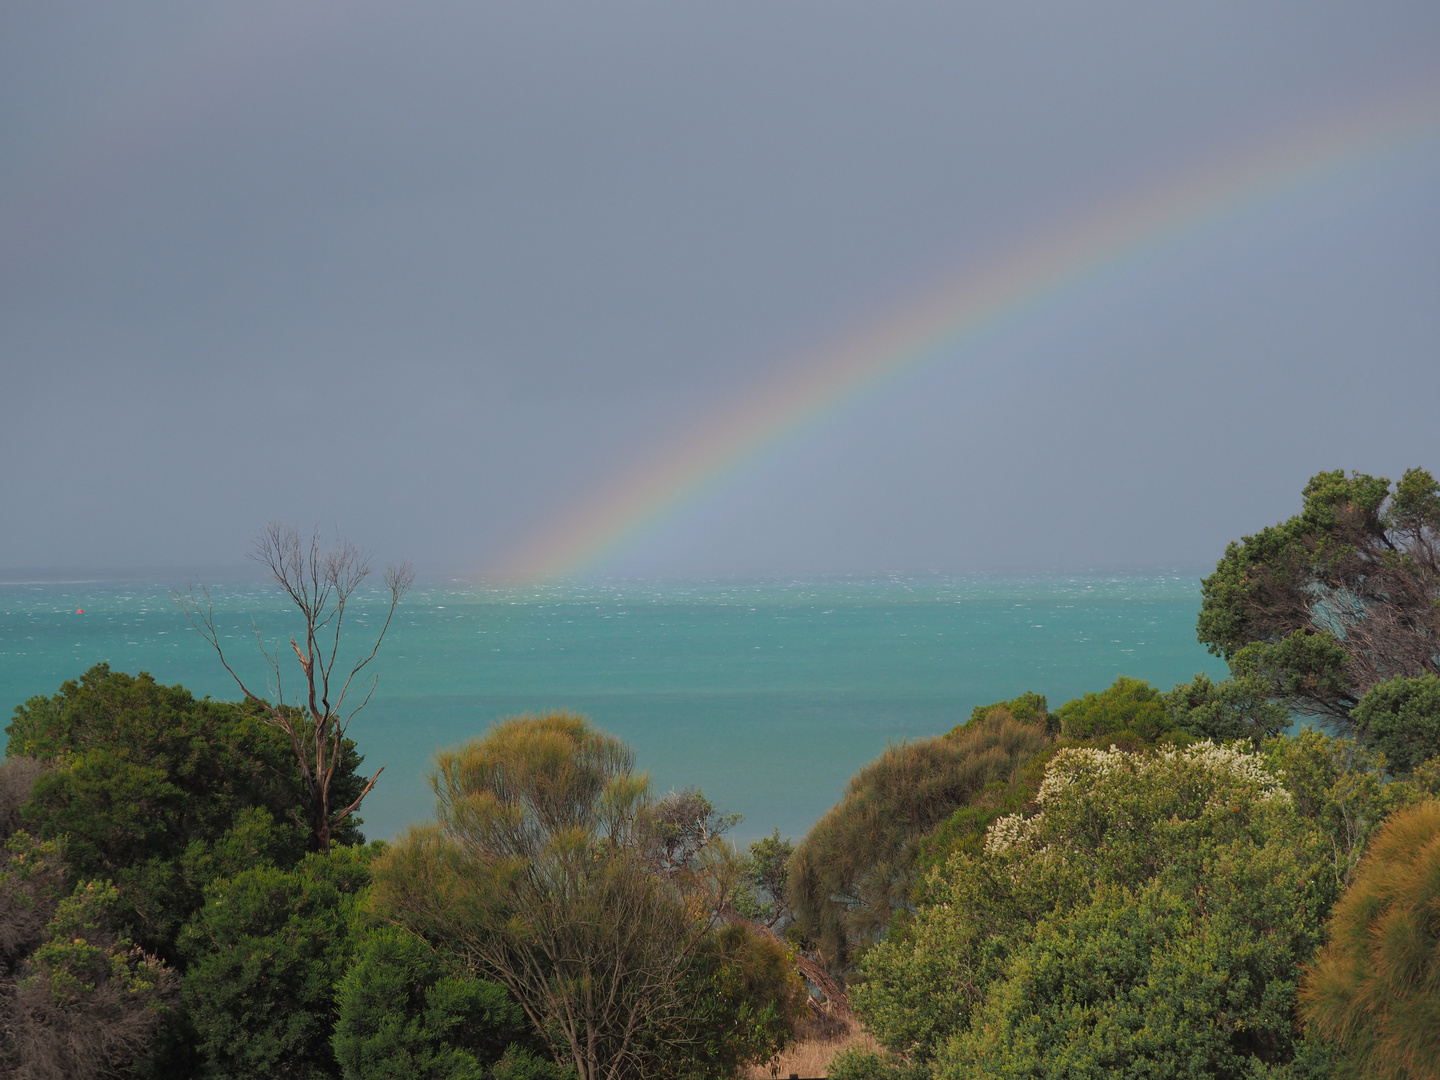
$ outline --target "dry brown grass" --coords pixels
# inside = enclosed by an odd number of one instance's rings
[[[872,1036],[856,1024],[849,1029],[823,1037],[806,1038],[794,1044],[772,1062],[751,1066],[742,1073],[743,1080],[784,1080],[793,1074],[803,1078],[827,1077],[829,1064],[840,1051],[853,1047],[880,1052],[880,1046]]]

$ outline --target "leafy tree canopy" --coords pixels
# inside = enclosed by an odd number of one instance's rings
[[[1156,688],[1142,680],[1121,676],[1109,687],[1099,693],[1088,693],[1061,706],[1057,714],[1062,735],[1071,740],[1112,739],[1118,741],[1152,742],[1174,729],[1162,695]]]
[[[1203,673],[1198,673],[1191,682],[1178,684],[1163,697],[1172,728],[1190,737],[1224,742],[1246,738],[1256,746],[1290,726],[1292,718],[1285,709],[1269,700],[1266,687],[1256,679],[1229,679],[1216,683]]]
[[[996,820],[980,853],[956,852],[927,882],[927,904],[863,957],[853,999],[866,1023],[888,1048],[934,1065],[938,1076],[1139,1075],[1245,1076],[1299,1068],[1315,1049],[1296,1040],[1292,1016],[1300,967],[1320,942],[1323,919],[1347,880],[1367,839],[1390,809],[1415,801],[1436,777],[1388,784],[1353,743],[1308,732],[1297,739],[1274,739],[1259,754],[1207,742],[1135,752],[1064,746],[1052,755],[1035,800],[1037,810]]]
[[[331,1045],[335,987],[347,968],[353,949],[357,907],[371,879],[370,863],[378,846],[338,848],[330,854],[310,853],[293,870],[263,865],[211,883],[205,890],[205,904],[185,930],[181,943],[189,964],[182,992],[205,1060],[205,1076],[230,1080],[284,1076],[310,1080],[340,1075]]]
[[[1262,682],[1269,695],[1294,711],[1322,717],[1345,726],[1365,692],[1394,677],[1440,673],[1440,487],[1426,470],[1410,469],[1394,487],[1387,479],[1339,470],[1317,474],[1306,484],[1302,513],[1228,546],[1214,573],[1202,581],[1202,606],[1197,626],[1199,640],[1230,663],[1234,674]]]
[[[333,1042],[336,1057],[347,1080],[489,1080],[491,1068],[514,1046],[510,1067],[515,1069],[518,1052],[528,1049],[533,1041],[528,1021],[503,986],[471,977],[450,957],[415,935],[395,927],[381,927],[362,936],[350,968],[337,987],[337,1018]]]
[[[697,791],[653,801],[646,778],[634,772],[630,748],[574,715],[559,713],[498,723],[486,737],[440,755],[433,781],[438,797],[436,826],[409,831],[376,866],[376,913],[456,953],[474,973],[503,982],[547,1043],[552,1060],[570,1065],[582,1080],[674,1074],[680,1061],[708,1076],[704,1063],[730,1068],[787,1027],[784,1004],[772,996],[774,956],[716,929],[718,913],[726,907],[736,866],[716,833],[725,822]]]
[[[732,1080],[746,1064],[770,1060],[790,1042],[797,1023],[807,1012],[808,992],[796,973],[793,953],[772,936],[762,934],[739,922],[720,926],[705,935],[685,971],[680,993],[689,1003],[680,1038],[671,1038],[664,1027],[655,1026],[642,1033],[646,1076],[671,1076],[688,1080]]]
[[[789,864],[794,852],[794,844],[787,838],[782,840],[777,827],[771,835],[752,842],[742,865],[743,874],[737,883],[732,903],[740,915],[782,934],[794,920],[789,901]]]
[[[305,828],[294,816],[304,797],[288,740],[257,717],[254,708],[196,698],[181,686],[162,686],[146,673],[133,678],[100,663],[50,697],[35,697],[18,708],[8,729],[7,754],[33,756],[45,766],[22,813],[28,827],[42,838],[66,837],[67,861],[75,877],[112,880],[119,894],[116,915],[125,931],[145,948],[174,961],[174,936],[201,902],[201,890],[216,873],[237,870],[250,851],[287,866],[298,860],[305,849]],[[354,770],[360,760],[350,747],[344,783],[358,785]],[[351,843],[361,839],[353,827],[342,838]]]

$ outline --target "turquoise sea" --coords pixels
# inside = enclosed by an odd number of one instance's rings
[[[453,581],[422,584],[409,594],[374,665],[380,679],[374,698],[350,729],[370,765],[386,769],[365,807],[366,834],[383,838],[428,817],[432,803],[424,777],[435,749],[481,734],[497,717],[553,709],[577,710],[630,743],[660,791],[698,785],[721,809],[745,815],[734,835],[742,841],[778,829],[797,838],[839,797],[849,776],[893,741],[936,734],[966,718],[973,706],[1035,689],[1055,706],[1127,673],[1166,688],[1202,669],[1220,677],[1225,668],[1194,639],[1200,572],[1150,574],[847,578],[784,581],[606,582],[500,589]],[[191,629],[169,593],[184,578],[155,574],[136,580],[12,580],[0,583],[0,705],[6,712],[34,694],[49,694],[99,661],[225,699],[239,696],[204,641]],[[264,583],[212,586],[215,607],[241,674],[265,684],[254,627],[270,642],[297,629],[275,590]],[[382,611],[373,595],[353,610],[355,649]]]

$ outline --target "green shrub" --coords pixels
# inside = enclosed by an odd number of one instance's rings
[[[1426,798],[1440,796],[1440,769],[1423,765],[1402,781],[1388,781],[1380,767],[1380,759],[1350,739],[1327,736],[1306,728],[1298,736],[1273,739],[1261,749],[1271,771],[1283,776],[1298,813],[1314,823],[1331,847],[1326,869],[1339,893],[1348,885],[1374,833],[1391,814]]]
[[[929,1069],[920,1064],[910,1062],[896,1055],[853,1048],[840,1052],[831,1062],[827,1070],[828,1080],[929,1080],[932,1074]]]
[[[329,854],[310,854],[293,870],[264,865],[212,883],[205,891],[206,903],[185,930],[181,943],[189,963],[182,991],[209,1077],[258,1080],[282,1075],[302,1080],[339,1076],[332,1044],[335,987],[348,966],[353,947],[357,904],[371,880],[370,864],[374,848],[338,848]]]
[[[738,913],[746,918],[782,933],[793,920],[788,889],[789,866],[795,847],[788,838],[781,840],[777,827],[772,834],[751,843],[741,865],[742,873],[737,881],[732,903]]]
[[[491,1069],[488,1075],[490,1080],[575,1080],[576,1073],[572,1066],[559,1065],[527,1049],[512,1046]]]
[[[1425,760],[1440,754],[1440,678],[1431,672],[1415,678],[1399,677],[1377,684],[1363,696],[1351,715],[1357,737],[1368,749],[1385,754],[1390,771],[1398,775],[1408,774]]]
[[[851,999],[869,1028],[887,1047],[920,1062],[936,1059],[938,1076],[1155,1075],[1234,1075],[1291,1061],[1297,1053],[1291,1016],[1298,966],[1316,948],[1322,918],[1340,887],[1328,868],[1332,845],[1313,821],[1300,813],[1264,756],[1202,742],[1191,747],[1134,753],[1071,746],[1054,752],[1037,795],[1040,812],[998,819],[980,855],[959,852],[931,878],[928,902],[910,923],[865,954]]]
[[[110,879],[119,893],[115,915],[120,929],[148,951],[176,962],[176,934],[202,903],[202,890],[216,874],[242,868],[245,843],[265,860],[293,866],[304,853],[307,829],[291,815],[303,802],[302,787],[288,740],[243,706],[197,699],[181,686],[162,686],[146,673],[131,677],[100,663],[50,697],[34,697],[17,709],[8,730],[7,755],[36,757],[44,766],[21,813],[29,830],[44,838],[66,837],[66,857],[74,879]],[[340,788],[353,789],[359,757],[352,750],[341,770]],[[341,838],[349,843],[360,838],[353,828]],[[229,854],[214,849],[228,835]],[[248,838],[236,847],[237,830]]]
[[[69,874],[59,842],[39,840],[22,831],[11,833],[0,820],[0,1013],[0,1074],[21,1077],[61,1077],[83,1080],[111,1075],[142,1053],[155,1035],[175,991],[175,973],[114,930],[117,891],[106,882],[86,881],[66,889]],[[0,788],[17,779],[12,770],[0,766]]]
[[[332,1043],[345,1080],[483,1080],[512,1044],[529,1041],[529,1023],[503,986],[466,976],[429,944],[404,930],[384,927],[366,936],[357,947],[352,965],[336,989],[337,1019]]]
[[[1319,938],[1313,931],[1296,936],[1289,925],[1311,913],[1276,892],[1261,903],[1241,903],[1236,895],[1211,896],[1209,910],[1198,909],[1192,896],[1156,881],[1135,892],[1119,887],[1101,887],[1087,905],[1042,922],[1031,939],[1018,948],[969,1029],[941,1049],[936,1071],[940,1077],[1135,1076],[1160,1074],[1239,1078],[1294,1058],[1293,1017],[1295,967]],[[1305,892],[1304,866],[1273,850],[1263,862],[1280,873],[1275,885]],[[1242,875],[1245,885],[1257,884],[1257,874]]]
[[[675,817],[678,801],[651,799],[647,778],[634,772],[630,748],[571,713],[504,720],[483,738],[439,755],[432,782],[437,792],[437,825],[409,830],[376,866],[375,913],[462,954],[480,973],[503,982],[534,1022],[553,1060],[571,1062],[582,1080],[619,1076],[729,1077],[749,1058],[769,1055],[787,1036],[803,993],[785,948],[740,926],[723,928],[716,907],[736,867],[713,833],[713,809],[694,792],[681,795],[696,817],[685,823]],[[677,827],[658,834],[654,827],[657,820]]]
[[[1121,675],[1108,689],[1097,693],[1088,693],[1061,706],[1057,713],[1061,734],[1071,740],[1089,740],[1106,738],[1122,741],[1129,738],[1151,743],[1175,728],[1161,693],[1147,682]]]
[[[1267,688],[1256,680],[1228,679],[1216,684],[1205,673],[1198,673],[1191,682],[1178,684],[1163,697],[1171,725],[1189,736],[1221,742],[1246,738],[1256,745],[1284,731],[1292,723],[1288,711],[1266,698]]]
[[[978,726],[996,710],[1000,710],[1016,720],[1041,726],[1051,735],[1059,732],[1059,722],[1055,714],[1049,712],[1046,696],[1027,691],[1015,699],[974,707],[969,720],[953,730],[952,735],[972,725]]]

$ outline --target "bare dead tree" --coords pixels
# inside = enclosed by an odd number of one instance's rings
[[[261,707],[263,720],[289,737],[307,793],[305,811],[312,850],[328,853],[334,828],[357,810],[384,770],[378,769],[352,801],[342,807],[331,806],[334,781],[344,761],[344,743],[350,722],[369,702],[379,678],[363,674],[377,654],[398,605],[413,582],[415,573],[409,564],[387,566],[383,582],[390,595],[385,618],[368,651],[347,666],[339,659],[347,605],[371,571],[368,555],[351,542],[338,539],[332,547],[324,547],[317,528],[306,542],[294,527],[272,522],[255,542],[250,558],[261,564],[299,610],[304,628],[302,636],[289,638],[304,679],[295,704],[286,704],[282,667],[283,646],[267,648],[258,626],[254,636],[270,670],[271,684],[263,695],[251,688],[233,668],[223,649],[208,588],[192,585],[176,597],[196,630],[210,643],[247,700]]]

